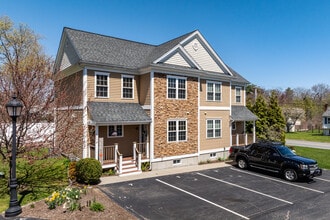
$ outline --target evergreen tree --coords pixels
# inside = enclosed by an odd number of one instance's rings
[[[278,98],[274,90],[271,94],[268,106],[267,116],[268,120],[268,128],[269,130],[267,135],[269,140],[276,141],[285,142],[285,131],[286,123],[280,107],[278,103]]]
[[[258,96],[255,103],[251,108],[250,110],[258,117],[258,119],[255,124],[256,128],[256,137],[261,140],[265,140],[267,139],[268,127],[269,129],[268,115],[267,113],[268,111],[266,102],[263,96],[262,95],[258,95]]]

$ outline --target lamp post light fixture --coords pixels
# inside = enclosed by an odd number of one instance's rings
[[[12,118],[12,149],[10,163],[10,180],[9,184],[10,190],[10,198],[9,207],[5,212],[5,217],[11,217],[19,215],[22,211],[21,207],[19,204],[17,197],[17,189],[16,168],[16,147],[17,149],[16,142],[16,120],[21,114],[22,109],[23,107],[22,103],[18,100],[17,99],[16,95],[13,95],[12,100],[6,104],[6,107],[8,115]]]

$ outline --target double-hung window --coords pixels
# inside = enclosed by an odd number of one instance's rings
[[[241,103],[241,89],[242,91],[241,87],[235,87],[235,91],[236,103]]]
[[[207,82],[207,101],[221,101],[221,83],[217,82]]]
[[[122,78],[122,98],[125,98],[130,99],[134,98],[133,93],[134,89],[133,85],[134,87],[134,78],[133,76],[129,76],[123,75]]]
[[[108,126],[108,137],[123,137],[123,126],[121,125],[112,125]]]
[[[168,123],[168,142],[173,142],[186,141],[187,139],[187,121],[185,120],[169,120]]]
[[[207,138],[217,138],[221,137],[221,120],[219,119],[208,119],[207,122]]]
[[[182,77],[178,77],[168,76],[167,79],[167,97],[171,99],[186,99],[186,78]]]
[[[109,74],[107,73],[95,72],[95,96],[101,98],[108,98],[109,96]]]

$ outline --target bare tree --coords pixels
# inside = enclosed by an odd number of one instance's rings
[[[54,124],[54,109],[59,109],[57,104],[65,96],[58,93],[55,102],[55,93],[53,75],[53,59],[45,54],[39,42],[40,38],[30,28],[21,24],[15,28],[13,22],[7,17],[0,17],[0,154],[4,160],[8,159],[11,152],[11,126],[11,120],[6,112],[5,105],[11,98],[14,92],[23,105],[23,110],[22,115],[18,118],[17,129],[17,154],[32,159],[35,154],[29,154],[29,152],[44,149],[56,149],[55,153],[60,153],[67,150],[72,149],[72,146],[64,146],[58,145],[54,148],[55,127]],[[62,122],[62,130],[70,127],[71,133],[70,138],[76,139],[78,138],[72,134],[79,135],[79,132],[72,132],[74,118],[72,114],[73,109],[69,107],[70,111],[60,115],[57,119]],[[65,137],[59,137],[63,141]]]

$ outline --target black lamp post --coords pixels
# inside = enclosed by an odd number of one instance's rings
[[[11,217],[19,215],[22,211],[17,198],[17,189],[16,168],[16,147],[17,149],[16,142],[16,120],[21,114],[22,109],[23,105],[20,101],[16,99],[16,95],[13,95],[12,100],[6,104],[6,106],[7,112],[12,119],[12,154],[10,162],[10,181],[9,185],[10,189],[10,200],[9,207],[5,212],[5,217]]]

